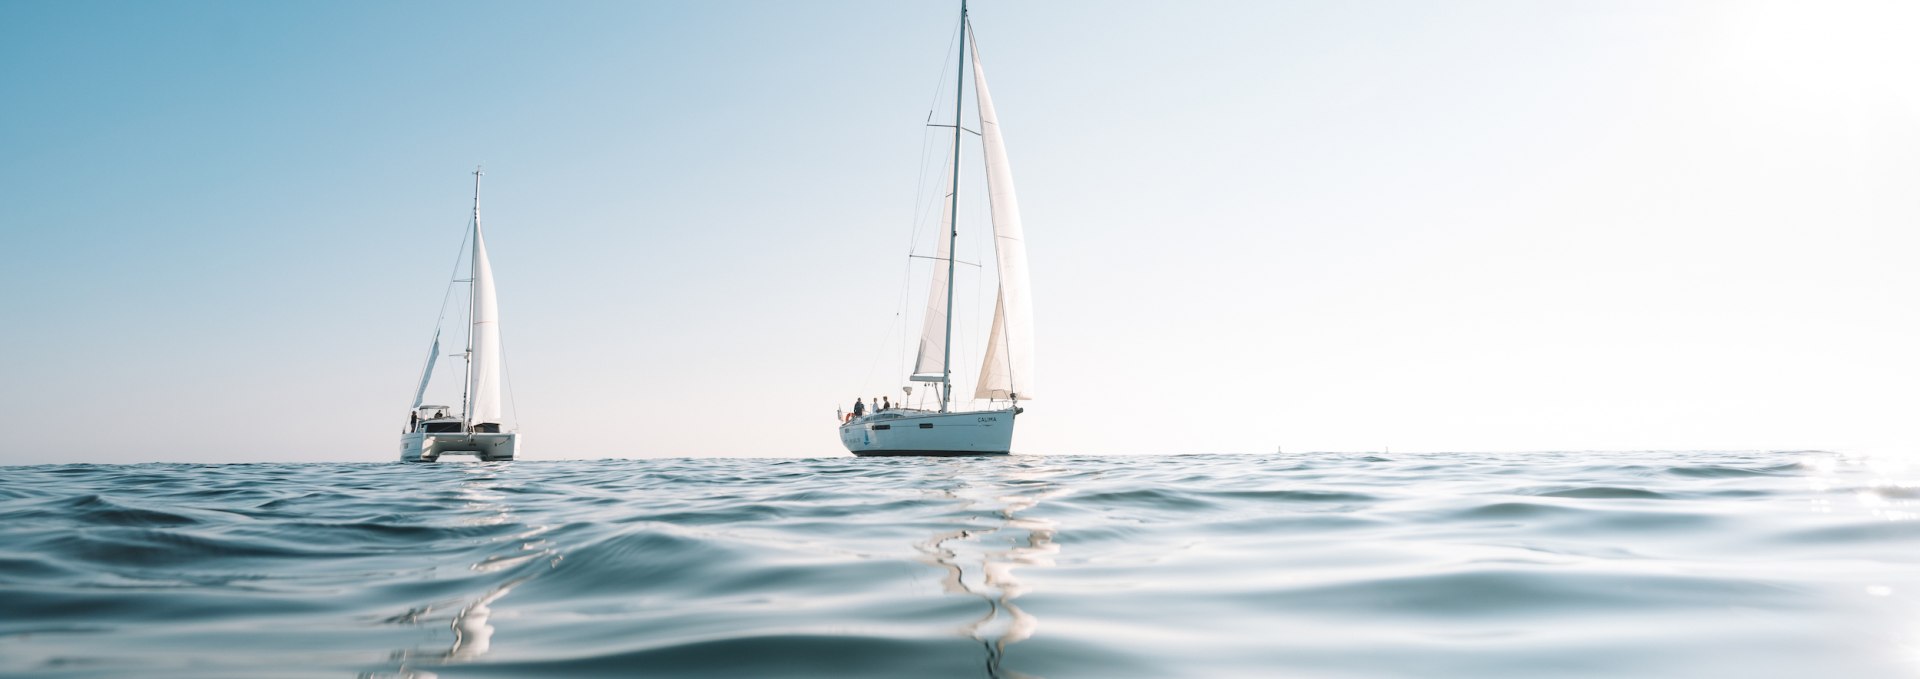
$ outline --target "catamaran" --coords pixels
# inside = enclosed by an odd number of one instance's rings
[[[1025,411],[1018,402],[1033,398],[1034,371],[1031,298],[1024,233],[1001,129],[980,61],[978,46],[974,43],[971,58],[995,254],[997,291],[990,332],[973,399],[988,401],[986,409],[962,411],[954,409],[952,366],[954,247],[957,239],[962,138],[962,117],[969,44],[974,41],[964,0],[961,9],[958,69],[952,144],[946,184],[950,189],[940,222],[946,233],[939,241],[920,343],[910,381],[931,384],[940,397],[938,410],[904,407],[887,408],[844,419],[838,430],[843,443],[855,456],[931,456],[1004,455],[1010,452],[1016,417]]]
[[[484,461],[513,460],[516,453],[519,433],[512,430],[502,431],[502,359],[495,285],[481,227],[479,207],[480,170],[476,170],[469,242],[471,247],[467,278],[460,279],[457,273],[449,286],[465,283],[468,287],[468,318],[464,351],[450,355],[467,361],[459,409],[423,403],[441,352],[439,321],[401,440],[400,460],[410,462],[433,462],[443,455],[473,455]]]

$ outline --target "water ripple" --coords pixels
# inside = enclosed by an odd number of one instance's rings
[[[14,466],[0,483],[0,675],[57,677],[358,676],[1148,677],[1319,676],[1913,676],[1919,668],[1920,480],[1901,463],[1812,452],[1566,453],[1517,454],[1022,456],[998,459],[736,459],[445,464]]]

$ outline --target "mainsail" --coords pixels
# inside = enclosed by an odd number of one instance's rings
[[[471,316],[471,351],[469,367],[470,400],[468,422],[474,424],[502,422],[501,391],[501,362],[497,304],[493,276],[476,210],[471,273],[473,289]]]
[[[1024,400],[1033,398],[1033,351],[1031,295],[1024,233],[1004,141],[980,62],[978,46],[974,44],[972,59],[987,174],[987,183],[999,281],[995,307],[988,346],[974,398]]]
[[[941,200],[942,214],[939,222],[938,245],[934,261],[933,273],[918,354],[913,373],[914,381],[940,382],[946,373],[947,312],[949,277],[951,268],[947,260],[951,257],[950,247],[953,215],[950,194],[944,194]],[[953,165],[950,157],[946,176],[940,185],[944,187],[952,184]]]

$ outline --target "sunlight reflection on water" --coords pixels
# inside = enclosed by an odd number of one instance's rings
[[[657,676],[870,676],[1105,677],[1222,676],[1914,676],[1920,561],[1920,481],[1910,460],[1802,452],[1038,457],[983,459],[666,460],[448,465],[70,465],[11,468],[0,489],[0,672],[12,676]]]

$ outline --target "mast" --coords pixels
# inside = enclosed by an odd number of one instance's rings
[[[959,56],[957,63],[952,182],[949,232],[946,320],[943,363],[941,412],[948,412],[952,394],[951,377],[951,359],[955,261],[957,257],[958,187],[960,173],[962,130],[962,101],[964,97],[964,81],[966,58],[967,15],[966,0],[962,0],[960,23]]]
[[[480,252],[479,238],[480,230],[479,201],[480,178],[484,173],[478,168],[472,173],[475,177],[474,200],[472,213],[473,231],[471,242],[472,252],[469,271],[469,304],[468,308],[469,322],[467,326],[465,350],[463,354],[467,367],[462,394],[462,406],[463,432],[471,432],[473,422],[472,417],[470,396],[473,385],[472,366],[474,348],[475,304],[477,293],[476,273],[478,269]]]

